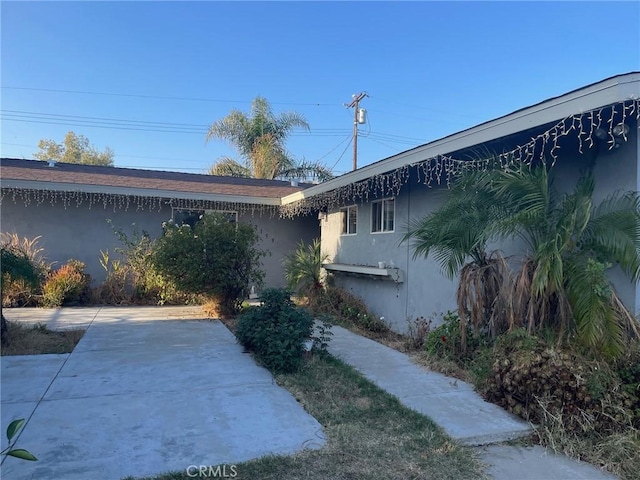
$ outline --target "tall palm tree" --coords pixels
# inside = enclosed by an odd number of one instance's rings
[[[594,208],[592,198],[595,184],[593,173],[589,171],[581,177],[573,191],[562,196],[554,189],[552,176],[545,164],[534,168],[516,164],[514,168],[464,175],[441,210],[410,225],[405,239],[413,239],[414,253],[426,255],[433,251],[450,276],[461,267],[459,292],[470,284],[476,288],[475,295],[485,299],[485,304],[493,299],[491,314],[471,311],[472,322],[480,322],[506,314],[509,326],[518,321],[526,323],[531,332],[547,326],[555,327],[562,336],[572,330],[583,345],[606,356],[614,357],[622,352],[626,337],[638,334],[638,323],[619,300],[606,274],[608,267],[618,264],[633,282],[640,278],[640,201],[636,192],[614,193]],[[477,254],[489,239],[503,240],[517,237],[527,246],[524,260],[509,290],[502,289],[495,295],[495,284],[484,282],[485,277],[463,275],[470,265],[481,264],[482,257]],[[509,308],[496,312],[497,300]],[[457,214],[449,209],[458,204]],[[467,313],[461,307],[461,318]]]
[[[303,161],[297,162],[286,152],[285,145],[287,136],[296,128],[310,129],[305,117],[295,112],[286,112],[275,116],[269,103],[265,98],[258,96],[252,102],[250,115],[233,109],[230,114],[211,125],[206,136],[207,141],[214,139],[225,140],[234,145],[243,159],[242,163],[228,157],[223,157],[213,164],[209,171],[209,174],[273,179],[278,178],[293,178],[326,180],[332,177],[331,172],[321,164]]]

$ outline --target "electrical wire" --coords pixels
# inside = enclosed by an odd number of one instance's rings
[[[333,171],[342,158],[349,147],[351,144],[353,139],[352,136],[350,140],[347,144],[345,148],[338,159],[334,164],[334,165],[328,170]]]
[[[2,89],[49,92],[60,93],[66,93],[90,95],[115,96],[136,98],[169,100],[190,101],[222,103],[242,103],[251,104],[252,100],[230,100],[203,98],[166,96],[122,93],[104,92],[98,92],[74,90],[51,89],[28,87],[1,86]],[[329,103],[306,103],[284,102],[269,102],[270,104],[275,105],[311,106],[337,106],[337,104]]]

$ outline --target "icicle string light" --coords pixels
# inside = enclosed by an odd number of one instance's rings
[[[632,99],[627,101],[567,117],[531,139],[525,144],[517,146],[511,150],[488,158],[461,160],[448,155],[439,155],[408,165],[401,166],[391,171],[283,206],[188,199],[171,199],[156,197],[134,196],[99,193],[50,191],[2,187],[0,195],[0,205],[6,196],[16,203],[21,200],[27,207],[34,202],[37,206],[49,201],[51,205],[62,204],[66,210],[71,205],[78,207],[86,204],[90,210],[94,205],[126,211],[133,207],[138,210],[161,211],[162,207],[195,210],[213,210],[236,211],[240,214],[279,216],[285,218],[311,214],[321,210],[331,210],[353,202],[365,202],[375,198],[398,195],[413,173],[421,183],[428,187],[444,184],[448,185],[459,175],[468,171],[485,171],[496,164],[506,170],[516,162],[522,162],[530,166],[534,161],[551,162],[552,167],[557,160],[561,147],[559,143],[562,138],[574,134],[578,142],[578,151],[582,154],[585,148],[593,148],[596,139],[605,140],[609,151],[619,146],[620,137],[627,142],[627,132],[625,128],[615,135],[613,129],[631,118],[640,119],[640,99]]]
[[[27,189],[8,187],[3,187],[0,192],[0,204],[7,198],[16,203],[20,202],[27,206],[33,204],[37,206],[48,202],[51,206],[62,205],[65,210],[72,206],[78,208],[85,205],[90,209],[96,205],[106,209],[126,211],[133,207],[137,211],[154,211],[161,212],[164,206],[170,213],[172,208],[177,208],[193,210],[211,210],[236,211],[240,214],[249,213],[253,215],[276,217],[279,213],[279,206],[271,205],[261,205],[232,202],[214,201],[187,199],[168,199],[164,198],[132,195],[121,195],[101,193],[93,193],[74,191],[59,191]]]
[[[449,186],[455,177],[466,171],[485,171],[496,163],[505,170],[519,161],[531,166],[534,161],[549,162],[554,166],[561,150],[560,140],[572,134],[577,138],[579,152],[583,154],[585,148],[593,147],[600,131],[606,131],[607,146],[609,150],[616,148],[617,142],[614,127],[634,116],[637,122],[640,118],[640,99],[632,99],[627,101],[593,110],[588,112],[572,115],[558,122],[545,131],[533,137],[525,144],[517,146],[511,150],[488,158],[465,160],[456,159],[447,155],[439,155],[374,176],[356,183],[350,184],[282,207],[281,216],[290,217],[309,214],[315,211],[335,209],[346,204],[361,201],[367,202],[371,193],[377,197],[397,195],[406,183],[412,170],[419,182],[428,187],[444,184]],[[622,128],[621,137],[627,142],[626,131]]]

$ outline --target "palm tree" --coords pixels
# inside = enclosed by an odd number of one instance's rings
[[[450,277],[460,268],[459,303],[461,319],[469,309],[472,322],[479,323],[507,315],[504,324],[526,323],[530,332],[549,326],[559,330],[561,339],[572,331],[583,345],[610,358],[622,353],[626,337],[638,334],[638,323],[619,300],[606,274],[610,265],[618,265],[634,282],[640,278],[640,202],[636,192],[612,194],[596,207],[591,204],[595,183],[592,171],[583,175],[572,192],[560,196],[553,186],[553,178],[545,164],[535,168],[516,164],[514,168],[464,175],[452,190],[449,198],[441,210],[410,225],[405,239],[414,239],[413,248],[416,255],[427,255],[433,251]],[[496,285],[479,274],[465,276],[465,269],[481,268],[483,260],[481,253],[490,239],[500,240],[518,238],[526,245],[526,255],[510,289],[500,288],[496,294]],[[460,304],[460,292],[471,289],[484,301],[481,312]]]
[[[468,172],[454,182],[442,207],[423,218],[411,220],[403,241],[409,241],[415,258],[432,254],[439,263],[443,274],[449,278],[459,275],[459,280],[456,297],[460,321],[461,349],[466,351],[466,338],[467,326],[470,322],[476,332],[487,326],[493,337],[507,328],[504,322],[511,317],[507,315],[496,315],[504,308],[495,301],[505,297],[499,294],[509,285],[510,273],[506,261],[499,251],[487,252],[487,243],[490,239],[490,224],[500,217],[499,204],[491,201],[491,191],[482,187],[489,179],[484,173]]]
[[[296,128],[310,129],[305,117],[295,112],[285,112],[276,116],[265,98],[258,96],[252,102],[250,115],[233,109],[228,116],[213,123],[207,132],[206,140],[218,139],[227,141],[236,147],[244,161],[241,163],[228,157],[223,157],[211,166],[209,174],[273,179],[278,178],[293,178],[325,180],[332,178],[331,172],[321,164],[303,161],[297,162],[286,152],[285,145],[287,136]]]
[[[596,183],[591,169],[580,177],[573,191],[560,196],[554,187],[551,173],[545,164],[532,169],[521,165],[518,169],[495,172],[491,186],[496,202],[504,206],[506,214],[502,220],[492,225],[498,238],[520,238],[527,246],[528,253],[516,278],[513,291],[515,312],[526,321],[529,332],[551,324],[562,334],[572,330],[584,346],[607,357],[615,357],[622,353],[629,334],[638,337],[638,323],[619,299],[607,275],[607,269],[617,264],[634,283],[640,278],[640,201],[637,192],[614,193],[594,207],[592,198]]]
[[[296,249],[286,255],[283,264],[285,277],[288,283],[288,288],[299,291],[303,295],[310,296],[317,295],[322,289],[321,271],[322,265],[330,256],[321,253],[321,244],[320,239],[314,239],[311,243],[307,245],[302,240],[298,245]]]

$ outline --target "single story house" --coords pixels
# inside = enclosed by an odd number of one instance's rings
[[[0,173],[2,202],[0,207],[1,231],[31,238],[41,235],[40,244],[45,250],[48,261],[61,265],[71,258],[85,262],[87,271],[96,282],[101,282],[106,274],[99,262],[101,250],[113,253],[121,244],[112,230],[112,225],[130,236],[134,229],[148,232],[152,238],[161,235],[163,223],[172,220],[179,222],[190,221],[204,212],[215,211],[228,213],[233,220],[254,225],[261,238],[259,247],[270,252],[262,261],[265,274],[265,285],[284,286],[282,261],[285,254],[291,251],[300,240],[310,241],[319,236],[317,215],[298,216],[294,219],[280,217],[281,198],[304,188],[283,181],[241,178],[60,163],[2,158],[0,162]]]
[[[3,159],[0,168],[2,184],[2,232],[12,231],[29,236],[41,235],[53,260],[65,261],[69,257],[77,258],[90,265],[100,249],[113,248],[115,241],[104,219],[109,218],[120,228],[134,223],[154,235],[161,234],[161,224],[170,216],[194,210],[216,210],[237,212],[238,220],[256,223],[263,236],[263,244],[273,252],[265,261],[268,286],[282,285],[281,258],[298,243],[320,236],[323,251],[331,256],[325,271],[333,273],[336,283],[363,299],[375,315],[384,317],[397,331],[404,331],[408,320],[454,309],[457,281],[444,278],[435,259],[414,258],[409,244],[401,241],[409,222],[433,211],[441,204],[446,185],[464,169],[485,169],[488,156],[498,157],[505,167],[514,158],[530,164],[544,160],[554,165],[557,186],[571,188],[586,165],[596,165],[596,202],[616,190],[638,191],[640,183],[638,121],[640,114],[640,73],[636,72],[612,77],[379,161],[326,182],[305,188],[295,187],[283,182],[59,164],[50,167],[44,162]],[[611,276],[622,300],[634,312],[640,311],[640,289],[614,270]],[[508,251],[510,245],[496,245]],[[95,266],[89,273],[97,275]]]
[[[556,185],[560,189],[573,187],[582,169],[594,161],[596,182],[595,203],[616,190],[638,191],[640,184],[638,121],[640,114],[640,72],[613,77],[522,109],[438,140],[398,154],[321,184],[291,194],[283,198],[283,212],[293,215],[320,212],[322,249],[332,258],[325,270],[333,273],[337,284],[362,298],[375,314],[384,317],[396,330],[403,331],[410,320],[455,309],[457,281],[446,278],[433,258],[414,258],[410,245],[401,240],[411,219],[424,217],[440,205],[447,185],[462,169],[484,169],[488,156],[497,156],[505,166],[513,158],[530,164],[544,159],[554,164]],[[619,295],[632,312],[640,311],[640,290],[619,272],[613,271],[612,276]],[[510,254],[509,245],[495,245]]]

